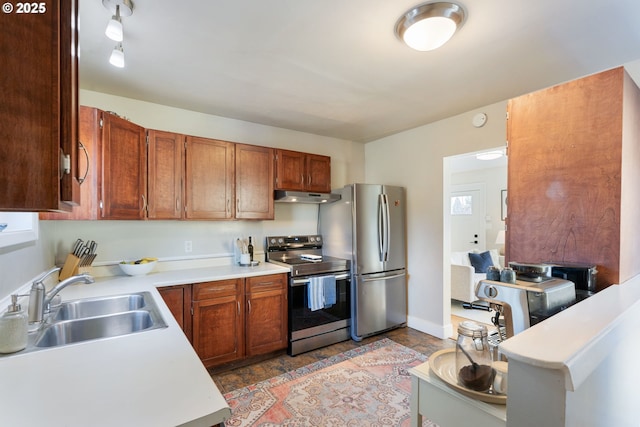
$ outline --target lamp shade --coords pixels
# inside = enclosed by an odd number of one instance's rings
[[[505,244],[505,240],[506,236],[505,230],[499,230],[499,231],[496,238],[495,243],[496,244],[502,245]]]
[[[109,22],[105,31],[106,36],[112,40],[120,42],[123,41],[123,26],[120,17],[114,15]]]
[[[407,12],[400,18],[396,24],[395,31],[396,35],[410,47],[419,51],[428,51],[436,49],[446,43],[463,24],[465,19],[465,13],[461,6],[453,3],[445,2],[436,2],[434,3],[425,3],[415,7]]]
[[[122,43],[118,43],[113,50],[110,57],[109,62],[114,66],[119,68],[123,68],[125,65],[125,61],[123,48]]]

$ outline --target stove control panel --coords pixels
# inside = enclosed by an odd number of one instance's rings
[[[284,250],[289,249],[312,248],[320,248],[322,244],[322,236],[318,235],[302,235],[298,236],[270,236],[266,238],[266,242],[267,250]]]

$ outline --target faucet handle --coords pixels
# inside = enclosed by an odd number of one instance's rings
[[[42,274],[33,281],[33,284],[42,283],[46,278],[52,274],[57,272],[60,271],[61,268],[59,267],[55,267]]]

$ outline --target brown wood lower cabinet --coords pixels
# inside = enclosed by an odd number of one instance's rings
[[[243,337],[244,313],[243,307],[244,297],[243,279],[233,279],[195,284],[192,291],[193,303],[193,339],[192,343],[202,362],[208,367],[236,360],[244,356],[244,341]]]
[[[192,285],[177,285],[157,288],[167,306],[191,343],[192,340],[191,292],[192,290]]]
[[[246,278],[245,288],[247,305],[246,324],[246,356],[252,356],[259,355],[286,348],[287,344],[287,275],[281,274],[271,275]]]
[[[178,321],[205,366],[212,367],[239,360],[248,357],[261,355],[287,348],[287,274],[274,274],[254,277],[205,282],[189,285],[174,286],[158,288],[165,302]]]

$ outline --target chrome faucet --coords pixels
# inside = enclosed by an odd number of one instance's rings
[[[85,284],[94,283],[94,278],[90,275],[85,273],[69,277],[59,283],[47,293],[44,283],[45,279],[61,269],[57,267],[45,273],[39,277],[33,282],[30,293],[28,313],[30,323],[38,323],[44,321],[44,315],[49,309],[50,304],[53,298],[64,288],[71,284],[83,281]]]

